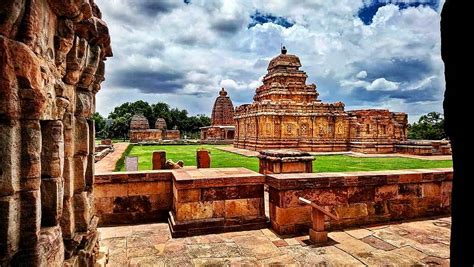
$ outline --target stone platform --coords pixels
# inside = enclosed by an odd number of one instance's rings
[[[259,229],[268,225],[264,210],[264,188],[265,176],[244,168],[230,168],[214,169],[204,168],[202,169],[179,169],[173,171],[173,207],[169,214],[169,223],[172,235],[178,237],[191,235],[250,229]]]
[[[285,238],[277,235],[269,229],[234,232],[198,236],[183,238],[172,238],[168,225],[163,223],[116,227],[99,228],[102,240],[101,245],[109,248],[109,266],[229,266],[249,265],[254,266],[282,265],[289,266],[367,266],[395,266],[436,265],[449,266],[449,241],[451,220],[449,216],[444,218],[432,219],[343,230],[329,233],[330,243],[326,246],[318,247],[311,243],[307,235]]]

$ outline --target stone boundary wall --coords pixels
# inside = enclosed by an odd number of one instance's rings
[[[169,170],[156,170],[158,171],[126,172],[121,172],[96,174],[94,188],[94,212],[100,219],[98,224],[101,226],[151,222],[166,219],[171,208],[172,204],[172,172]]]
[[[299,202],[298,198],[303,197],[325,207],[339,217],[339,221],[329,221],[326,216],[326,228],[334,230],[339,228],[394,221],[449,214],[451,210],[451,193],[453,173],[451,167],[442,169],[425,169],[339,173],[306,173],[272,174],[266,176],[266,183],[269,187],[270,217],[272,228],[279,234],[295,234],[301,232],[307,232],[311,225],[311,208]]]

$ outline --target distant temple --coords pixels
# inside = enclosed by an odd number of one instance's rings
[[[160,142],[164,140],[180,140],[180,134],[179,130],[167,130],[166,121],[162,118],[158,118],[155,123],[155,129],[150,129],[148,119],[144,116],[140,114],[137,114],[132,117],[130,124],[130,130],[129,135],[131,143],[150,142]]]
[[[382,153],[403,152],[419,154],[428,154],[432,152],[431,143],[425,147],[424,151],[409,151],[411,144],[407,141],[407,113],[373,109],[349,111],[344,110],[344,102],[324,103],[319,100],[315,84],[306,84],[307,74],[299,69],[301,65],[300,60],[297,56],[288,54],[283,46],[281,54],[271,60],[267,68],[268,72],[263,79],[263,85],[257,88],[253,103],[242,105],[236,108],[234,119],[236,124],[236,136],[234,142],[235,147],[254,150],[290,148],[308,151],[352,151],[368,153]]]
[[[234,115],[234,108],[231,100],[224,88],[222,88],[218,96],[215,101],[212,112],[211,121],[211,126],[201,128],[201,141],[204,142],[215,143],[213,142],[222,143],[232,143],[235,133],[235,125],[233,117]]]

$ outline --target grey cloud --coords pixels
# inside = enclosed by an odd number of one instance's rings
[[[184,75],[182,73],[166,70],[159,71],[141,70],[117,70],[111,75],[109,84],[113,86],[128,88],[137,89],[144,93],[175,93],[182,88]]]
[[[244,28],[243,20],[240,18],[236,18],[232,19],[221,19],[214,21],[211,25],[211,29],[223,34],[233,34]]]

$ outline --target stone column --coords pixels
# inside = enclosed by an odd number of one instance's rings
[[[152,169],[155,170],[165,169],[166,157],[166,151],[161,150],[159,151],[154,151],[152,157]]]
[[[196,156],[197,168],[210,168],[211,164],[210,152],[208,150],[204,149],[199,149],[198,151],[197,149]]]

